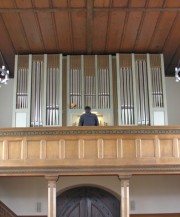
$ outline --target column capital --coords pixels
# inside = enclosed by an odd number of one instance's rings
[[[45,178],[46,180],[51,181],[57,182],[59,178],[59,176],[55,175],[46,175]]]
[[[132,176],[131,174],[123,174],[125,175],[121,174],[119,175],[118,176],[118,177],[120,181],[125,180],[130,180]]]

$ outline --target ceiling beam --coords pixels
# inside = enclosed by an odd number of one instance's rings
[[[87,0],[87,29],[86,33],[87,31],[86,35],[87,34],[86,38],[87,42],[87,53],[90,54],[92,53],[92,48],[93,32],[93,1],[91,0]]]
[[[69,8],[65,7],[57,8],[43,8],[45,7],[39,8],[0,8],[0,13],[19,13],[36,12],[55,12],[59,11],[76,12],[85,12],[89,10],[88,8],[88,4],[90,8],[91,1],[89,0],[87,1],[90,3],[87,3],[87,8]],[[163,8],[153,8],[135,7],[124,8],[120,7],[113,7],[111,8],[92,8],[92,11],[97,12],[109,12],[113,11],[126,12],[136,11],[147,12],[180,12],[180,7],[176,7],[168,8],[169,7]]]

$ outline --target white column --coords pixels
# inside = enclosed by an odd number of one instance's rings
[[[48,181],[48,217],[56,217],[56,183],[58,179],[58,176],[47,176],[45,177]]]
[[[129,217],[129,185],[130,177],[132,176],[124,175],[119,175],[119,178],[121,182],[121,217]]]

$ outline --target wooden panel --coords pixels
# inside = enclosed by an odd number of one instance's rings
[[[172,25],[176,15],[176,13],[168,12],[164,12],[161,16],[160,20],[159,20],[155,31],[154,36],[151,41],[149,46],[149,50],[154,52],[154,51],[158,52],[161,51],[164,45],[166,39],[168,35],[170,30],[171,30]]]
[[[94,0],[94,7],[109,7],[110,1],[111,0]]]
[[[3,14],[2,16],[4,20],[6,27],[7,28],[12,41],[15,48],[17,50],[20,52],[24,52],[29,50],[29,48],[28,44],[26,40],[26,36],[22,26],[21,21],[19,15],[18,15],[14,13]],[[18,32],[17,30],[18,28]]]
[[[56,7],[67,7],[68,4],[67,3],[68,0],[60,0],[62,1],[56,0],[52,0],[53,6]]]
[[[146,1],[142,0],[130,0],[130,5],[129,3],[130,7],[144,7],[146,3]]]
[[[86,0],[71,0],[70,2],[70,6],[73,7],[85,7],[86,5]]]
[[[159,12],[147,12],[144,17],[144,18],[141,29],[139,33],[138,37],[136,41],[135,48],[136,51],[141,52],[146,52],[147,50],[148,45],[150,44],[153,33],[156,26],[156,23],[159,16]]]
[[[55,18],[57,31],[59,42],[60,51],[68,53],[72,51],[72,48],[71,33],[69,19],[68,13],[64,12],[58,12],[56,13],[55,14]]]
[[[53,160],[58,159],[59,159],[59,141],[53,140],[51,141],[47,141],[46,144],[46,158],[49,159]]]
[[[149,0],[148,7],[162,7],[164,2],[164,0],[159,0],[153,1],[155,0]]]
[[[42,53],[44,51],[44,47],[42,42],[41,33],[38,24],[38,22],[35,16],[34,17],[34,13],[21,13],[21,15],[22,21],[27,38],[28,43],[30,47],[30,49],[37,53]],[[33,33],[36,32],[36,34]]]
[[[73,34],[73,42],[74,48],[76,51],[76,53],[84,53],[86,49],[86,14],[83,12],[76,12],[78,13],[73,12],[71,16],[72,16],[72,20]]]
[[[110,140],[103,140],[103,157],[106,158],[117,158],[117,142],[116,140],[112,140],[108,139]]]
[[[120,45],[122,34],[123,36],[123,30],[125,19],[125,12],[113,12],[110,14],[110,18],[109,25],[107,35],[107,40],[106,51],[112,52],[116,52]]]
[[[155,156],[155,146],[154,141],[149,139],[150,140],[145,139],[147,140],[142,139],[140,145],[141,143],[140,152],[140,156],[143,158],[154,158]]]
[[[3,141],[0,141],[0,160],[4,159],[3,158]]]
[[[0,8],[10,8],[16,5],[14,3],[12,0],[1,0],[0,4]]]
[[[171,1],[173,0],[171,0],[167,0],[165,6],[168,7],[180,7],[180,1],[178,0]]]
[[[32,8],[32,4],[31,1],[25,1],[19,0],[15,0],[16,4],[17,7],[20,8]]]
[[[27,141],[27,159],[35,159],[33,160],[37,159],[40,159],[40,141]]]
[[[127,140],[123,139],[122,142],[122,154],[123,158],[133,158],[133,160],[136,156],[136,151],[135,140]]]
[[[0,30],[1,34],[0,47],[2,54],[6,62],[7,66],[10,71],[11,75],[13,75],[14,71],[14,58],[15,50],[8,32],[4,24],[4,22],[1,16],[0,17]]]
[[[173,157],[173,141],[171,140],[165,140],[161,139],[160,142],[160,153],[161,157]]]
[[[178,139],[177,142],[177,156],[180,157],[180,139]]]
[[[47,50],[49,52],[54,52],[54,53],[58,51],[58,41],[56,33],[56,26],[54,22],[53,15],[50,13],[40,12],[38,13],[39,23],[40,27],[42,36],[44,42],[45,50]],[[48,25],[48,29],[47,27]]]
[[[108,16],[106,15],[109,13],[104,12],[100,12],[98,13],[94,13],[94,17],[93,30],[93,50],[96,54],[96,52],[101,53],[104,51],[106,42],[106,37],[105,37],[107,29]],[[102,34],[103,32],[103,36]]]
[[[98,151],[97,144],[97,140],[89,140],[85,139],[84,142],[84,158],[87,159],[97,159],[98,157]]]
[[[127,7],[128,5],[128,0],[120,0],[122,1],[117,0],[113,0],[113,7]]]
[[[121,44],[121,51],[129,52],[132,51],[132,47],[134,47],[134,43],[135,43],[139,27],[142,15],[142,12],[131,12],[130,14],[129,12],[127,23],[126,22],[123,38]]]
[[[179,155],[180,145],[180,127],[172,127],[168,126],[160,127],[141,127],[134,126],[130,127],[87,127],[67,127],[55,128],[51,127],[41,128],[21,128],[1,129],[0,136],[0,169],[10,170],[6,175],[33,175],[50,173],[51,168],[53,173],[71,175],[78,175],[87,174],[91,175],[98,174],[119,174],[129,172],[132,174],[180,174],[180,159]],[[16,168],[18,173],[12,173],[11,167]],[[1,172],[0,176],[4,176],[5,172]],[[22,135],[22,137],[17,138],[17,135]],[[20,172],[25,170],[25,172]]]
[[[163,47],[164,59],[166,68],[166,70],[168,65],[169,67],[169,63],[170,64],[174,54],[174,50],[175,52],[178,48],[176,43],[171,43],[177,41],[180,39],[180,31],[177,31],[179,27],[180,21],[180,14],[178,14],[174,22],[173,26],[169,35],[166,41],[164,48]],[[178,56],[179,58],[179,55]],[[174,69],[173,70],[174,72]]]
[[[68,159],[78,159],[78,140],[74,139],[76,140],[66,140],[65,145],[65,158]]]
[[[8,144],[8,159],[11,160],[19,160],[21,159],[22,145],[22,141],[9,141]]]
[[[33,0],[33,2],[34,6],[38,8],[47,7],[48,9],[49,5],[49,0]]]

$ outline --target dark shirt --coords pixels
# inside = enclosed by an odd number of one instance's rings
[[[80,117],[79,122],[79,126],[99,126],[99,122],[96,114],[90,113],[84,113],[86,114],[82,114]]]

